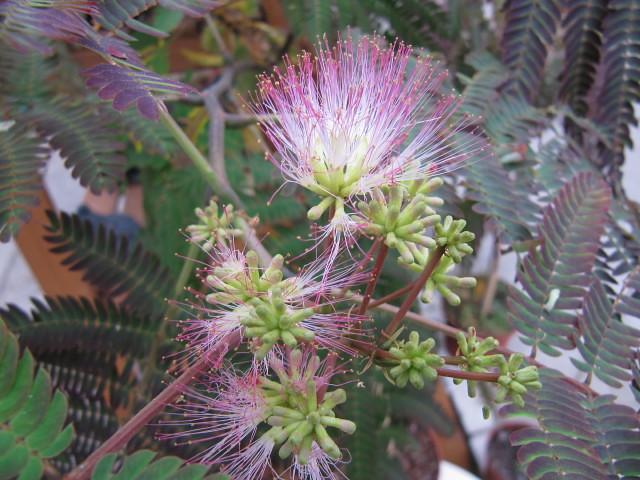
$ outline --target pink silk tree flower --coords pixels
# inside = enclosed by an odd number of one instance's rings
[[[331,378],[338,370],[326,360],[320,360],[313,348],[294,349],[275,348],[260,364],[251,366],[247,372],[236,371],[229,366],[202,377],[196,387],[186,388],[180,401],[174,404],[172,413],[176,418],[163,422],[163,426],[178,430],[158,435],[160,439],[189,443],[203,443],[208,445],[190,461],[220,465],[221,470],[235,480],[260,480],[267,469],[273,470],[270,460],[276,451],[282,460],[291,461],[288,471],[294,478],[314,480],[337,478],[333,470],[342,457],[342,452],[330,435],[337,430],[351,435],[355,430],[355,424],[349,420],[338,418],[334,411],[336,406],[346,401],[346,392],[342,389],[327,390]]]
[[[301,343],[312,343],[333,351],[339,351],[352,355],[357,353],[346,337],[364,342],[371,342],[362,326],[367,321],[367,317],[335,308],[334,290],[352,287],[367,277],[365,272],[355,270],[353,265],[327,264],[321,260],[309,263],[295,275],[283,279],[283,261],[281,256],[276,256],[268,268],[260,268],[255,252],[244,252],[236,248],[231,241],[230,245],[216,246],[209,251],[211,265],[201,271],[201,277],[206,287],[211,288],[211,293],[204,294],[193,292],[199,297],[199,301],[187,306],[193,316],[179,322],[180,332],[177,339],[185,343],[184,356],[198,357],[213,349],[231,333],[241,331],[244,339],[249,341],[258,361],[262,360],[274,346],[285,345],[292,348]]]
[[[173,433],[163,433],[157,436],[162,440],[172,440],[178,443],[206,443],[207,447],[195,456],[191,461],[208,464],[215,464],[223,462],[234,456],[243,440],[254,436],[258,427],[268,416],[269,408],[260,385],[262,376],[267,372],[259,366],[241,374],[230,368],[223,368],[212,374],[208,374],[201,378],[196,387],[187,387],[180,400],[172,406],[171,419],[161,422],[164,427],[174,427],[180,430]]]
[[[355,198],[368,197],[374,188],[391,186],[399,182],[420,179],[453,170],[470,159],[476,160],[484,155],[486,143],[476,132],[471,118],[456,113],[462,100],[456,95],[440,93],[448,72],[434,66],[430,58],[417,57],[411,47],[398,41],[388,47],[379,47],[380,39],[376,37],[364,37],[355,42],[349,37],[330,48],[326,41],[317,48],[316,55],[303,53],[295,65],[286,57],[284,69],[276,68],[272,76],[261,75],[253,109],[262,117],[261,126],[276,152],[269,158],[281,171],[287,182],[298,184],[321,197],[321,201],[307,212],[310,219],[318,220],[326,210],[333,209],[333,216],[327,230],[333,235],[359,227],[350,217],[349,208]]]

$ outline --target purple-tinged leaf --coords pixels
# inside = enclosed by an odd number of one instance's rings
[[[147,91],[140,89],[131,89],[125,90],[117,94],[113,100],[113,106],[116,110],[120,111],[124,110],[139,99],[148,95]]]
[[[153,98],[148,96],[137,99],[137,107],[141,115],[152,120],[158,120],[160,112],[158,104]]]
[[[87,85],[94,88],[98,88],[98,97],[107,100],[113,100],[113,107],[118,110],[122,110],[131,104],[135,102],[141,115],[151,119],[158,119],[160,111],[160,103],[163,95],[169,93],[178,95],[196,92],[192,87],[173,80],[166,79],[148,70],[128,68],[124,66],[112,64],[102,64],[84,71],[83,74],[86,78]]]
[[[0,24],[0,41],[4,41],[23,52],[35,50],[47,55],[52,51],[50,46],[41,37],[57,40],[74,41],[82,37],[90,27],[81,15],[91,10],[88,2],[67,2],[58,8],[54,8],[58,3],[52,0],[39,2],[35,7],[30,0],[6,0],[0,7],[0,14],[4,18]]]
[[[114,99],[120,92],[136,91],[140,90],[137,83],[131,80],[112,80],[104,86],[98,91],[98,95],[101,99],[106,100]]]
[[[611,193],[607,184],[598,175],[590,173],[579,173],[560,190],[545,211],[538,229],[540,246],[531,250],[521,263],[518,279],[523,288],[522,292],[513,289],[509,300],[510,318],[514,325],[523,335],[522,340],[532,347],[532,355],[539,349],[550,355],[560,355],[558,348],[574,348],[574,335],[579,311],[582,307],[589,286],[596,277],[593,269],[611,200]]]
[[[525,394],[525,406],[521,409],[511,405],[501,409],[507,416],[528,417],[538,423],[515,431],[510,437],[512,444],[519,447],[518,458],[525,468],[529,478],[538,479],[547,478],[551,479],[578,478],[586,480],[597,479],[636,478],[640,469],[640,419],[634,410],[626,406],[614,404],[615,397],[610,395],[592,396],[582,385],[570,381],[557,371],[544,368],[539,370],[542,389]]]
[[[594,374],[602,381],[613,387],[619,388],[633,377],[631,372],[635,350],[640,349],[640,331],[626,324],[623,313],[640,319],[640,302],[632,297],[640,290],[640,269],[637,268],[627,276],[620,292],[615,299],[610,299],[599,279],[594,280],[585,299],[583,310],[579,318],[579,331],[576,336],[578,349],[582,357],[582,361],[573,357],[572,361],[577,368],[587,374],[586,382],[590,382]],[[638,304],[634,307],[628,308],[634,301]]]

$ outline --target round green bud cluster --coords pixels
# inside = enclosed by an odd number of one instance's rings
[[[488,337],[482,340],[479,340],[473,327],[470,327],[466,336],[463,332],[458,332],[456,336],[458,344],[458,354],[462,357],[463,361],[458,367],[462,370],[477,373],[487,373],[491,367],[499,367],[506,362],[502,354],[489,354],[490,351],[494,350],[499,346],[499,342],[493,337]],[[468,393],[470,397],[475,397],[476,393],[476,382],[469,380],[467,383]],[[460,384],[463,380],[459,379],[455,379],[453,383]]]
[[[265,422],[273,427],[264,434],[279,446],[278,454],[283,460],[294,454],[302,465],[308,463],[314,442],[333,459],[341,459],[341,450],[329,434],[328,429],[336,429],[348,434],[353,434],[357,428],[354,422],[336,417],[334,410],[336,406],[345,402],[347,397],[343,388],[326,393],[320,398],[318,385],[311,377],[294,382],[289,378],[276,381],[262,377],[261,382],[262,392],[268,406]],[[293,350],[292,355],[302,355],[298,350]],[[303,390],[296,385],[304,385]]]
[[[247,301],[260,294],[265,294],[274,286],[280,283],[283,278],[283,267],[284,259],[281,254],[273,257],[269,266],[264,270],[259,267],[259,258],[256,252],[251,250],[247,252],[243,259],[230,259],[214,267],[212,271],[206,278],[206,283],[216,291],[207,295],[207,301],[216,304],[227,304]]]
[[[190,225],[185,229],[190,235],[191,240],[198,243],[202,243],[202,248],[206,251],[211,250],[216,243],[226,244],[227,241],[235,237],[240,237],[244,234],[242,230],[234,227],[235,214],[233,205],[224,205],[220,211],[218,204],[211,198],[209,205],[203,209],[196,207],[195,212],[201,223]]]
[[[446,247],[446,255],[452,258],[455,263],[460,263],[464,255],[473,253],[473,249],[467,244],[475,239],[475,234],[468,231],[463,231],[466,225],[466,221],[462,219],[453,220],[452,216],[447,216],[444,222],[435,225],[435,239],[438,245],[442,247]]]
[[[451,257],[443,256],[434,271],[426,283],[421,298],[423,302],[428,303],[432,301],[434,292],[437,290],[450,305],[456,306],[461,303],[461,299],[457,294],[453,292],[452,288],[474,288],[478,281],[473,277],[460,277],[447,274],[447,272],[453,268],[455,264]],[[424,267],[422,265],[420,272]]]
[[[325,160],[326,156],[321,147],[316,145],[318,150],[311,160],[312,174],[304,185],[307,188],[322,197],[322,200],[308,211],[307,215],[309,219],[314,221],[319,219],[324,213],[333,206],[334,210],[333,219],[339,218],[345,214],[344,207],[344,201],[354,193],[357,189],[364,170],[366,147],[363,142],[354,153],[352,159],[343,165],[334,165]]]
[[[409,340],[397,342],[397,344],[389,349],[389,353],[394,357],[390,361],[397,364],[384,372],[388,377],[397,387],[404,388],[409,381],[413,387],[417,389],[423,389],[425,382],[425,378],[428,381],[435,381],[438,376],[437,368],[442,366],[445,362],[438,354],[430,353],[435,345],[435,341],[432,337],[420,342],[419,332],[412,331],[409,336]]]
[[[245,328],[244,333],[247,337],[252,337],[258,345],[255,354],[256,358],[263,359],[276,343],[281,342],[290,347],[295,347],[301,341],[308,342],[314,340],[314,332],[298,324],[310,317],[315,313],[313,309],[309,308],[295,310],[290,308],[285,302],[282,295],[282,291],[279,287],[275,287],[270,290],[270,295],[252,298],[248,303],[250,307],[244,313],[240,321]]]
[[[530,389],[540,389],[542,385],[539,380],[539,376],[537,367],[532,365],[521,368],[520,367],[524,360],[522,354],[512,354],[508,360],[502,363],[495,400],[497,403],[504,402],[509,396],[517,406],[522,408],[524,405],[523,395]]]
[[[430,207],[442,204],[440,199],[436,197],[428,197],[421,192],[411,197],[403,185],[396,185],[388,188],[388,200],[380,189],[373,192],[373,199],[368,202],[359,201],[358,208],[365,224],[364,231],[368,234],[383,238],[386,245],[390,248],[396,249],[399,254],[399,261],[409,265],[415,261],[414,254],[420,251],[420,247],[427,248],[432,248],[436,246],[436,242],[424,233],[427,228],[440,222],[440,216]],[[442,180],[438,178],[430,181],[441,185]]]

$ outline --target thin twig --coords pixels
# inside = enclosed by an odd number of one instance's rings
[[[433,253],[420,275],[413,285],[407,296],[392,320],[382,332],[382,337],[390,338],[397,329],[401,323],[425,284],[437,267],[442,257],[445,253],[445,247],[438,247]]]
[[[85,460],[85,461],[66,476],[64,480],[84,480],[90,478],[92,472],[99,460],[109,453],[119,451],[125,447],[128,442],[169,404],[173,402],[195,378],[205,370],[218,362],[228,351],[237,347],[241,338],[241,332],[237,331],[230,334],[224,339],[211,351],[199,359],[135,415],[124,425],[120,428]]]
[[[235,67],[233,65],[223,68],[223,73],[211,86],[206,89],[202,93],[209,118],[208,142],[209,150],[209,163],[217,176],[219,185],[225,196],[229,197],[238,208],[244,208],[243,202],[231,186],[226,173],[225,164],[224,139],[225,131],[225,114],[220,101],[220,96],[224,94],[230,87],[235,74]]]
[[[358,311],[358,315],[363,315],[367,311],[369,302],[374,291],[388,252],[388,246],[383,242],[381,241],[374,267],[371,272],[371,276],[366,288],[362,303]]]
[[[410,291],[413,287],[414,283],[410,281],[410,283],[403,287],[380,298],[373,301],[368,305],[368,309],[373,309],[396,298],[397,298]]]

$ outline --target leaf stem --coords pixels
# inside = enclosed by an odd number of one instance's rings
[[[381,334],[383,337],[390,338],[399,326],[427,281],[433,273],[445,252],[445,247],[439,246],[436,249],[418,278],[413,284],[407,296],[396,313],[394,317]]]
[[[82,463],[66,476],[64,480],[84,480],[89,479],[93,470],[102,457],[110,453],[118,451],[124,448],[126,444],[170,403],[174,401],[195,378],[206,369],[210,368],[229,350],[233,349],[239,344],[241,337],[240,332],[238,331],[230,334],[224,339],[211,351],[199,359],[161,392],[125,424],[121,427]]]
[[[210,166],[207,160],[164,107],[161,111],[161,119],[163,123],[192,162],[196,169],[200,172],[207,183],[215,194],[225,197],[226,200],[229,200],[221,189],[221,186],[214,172]]]

